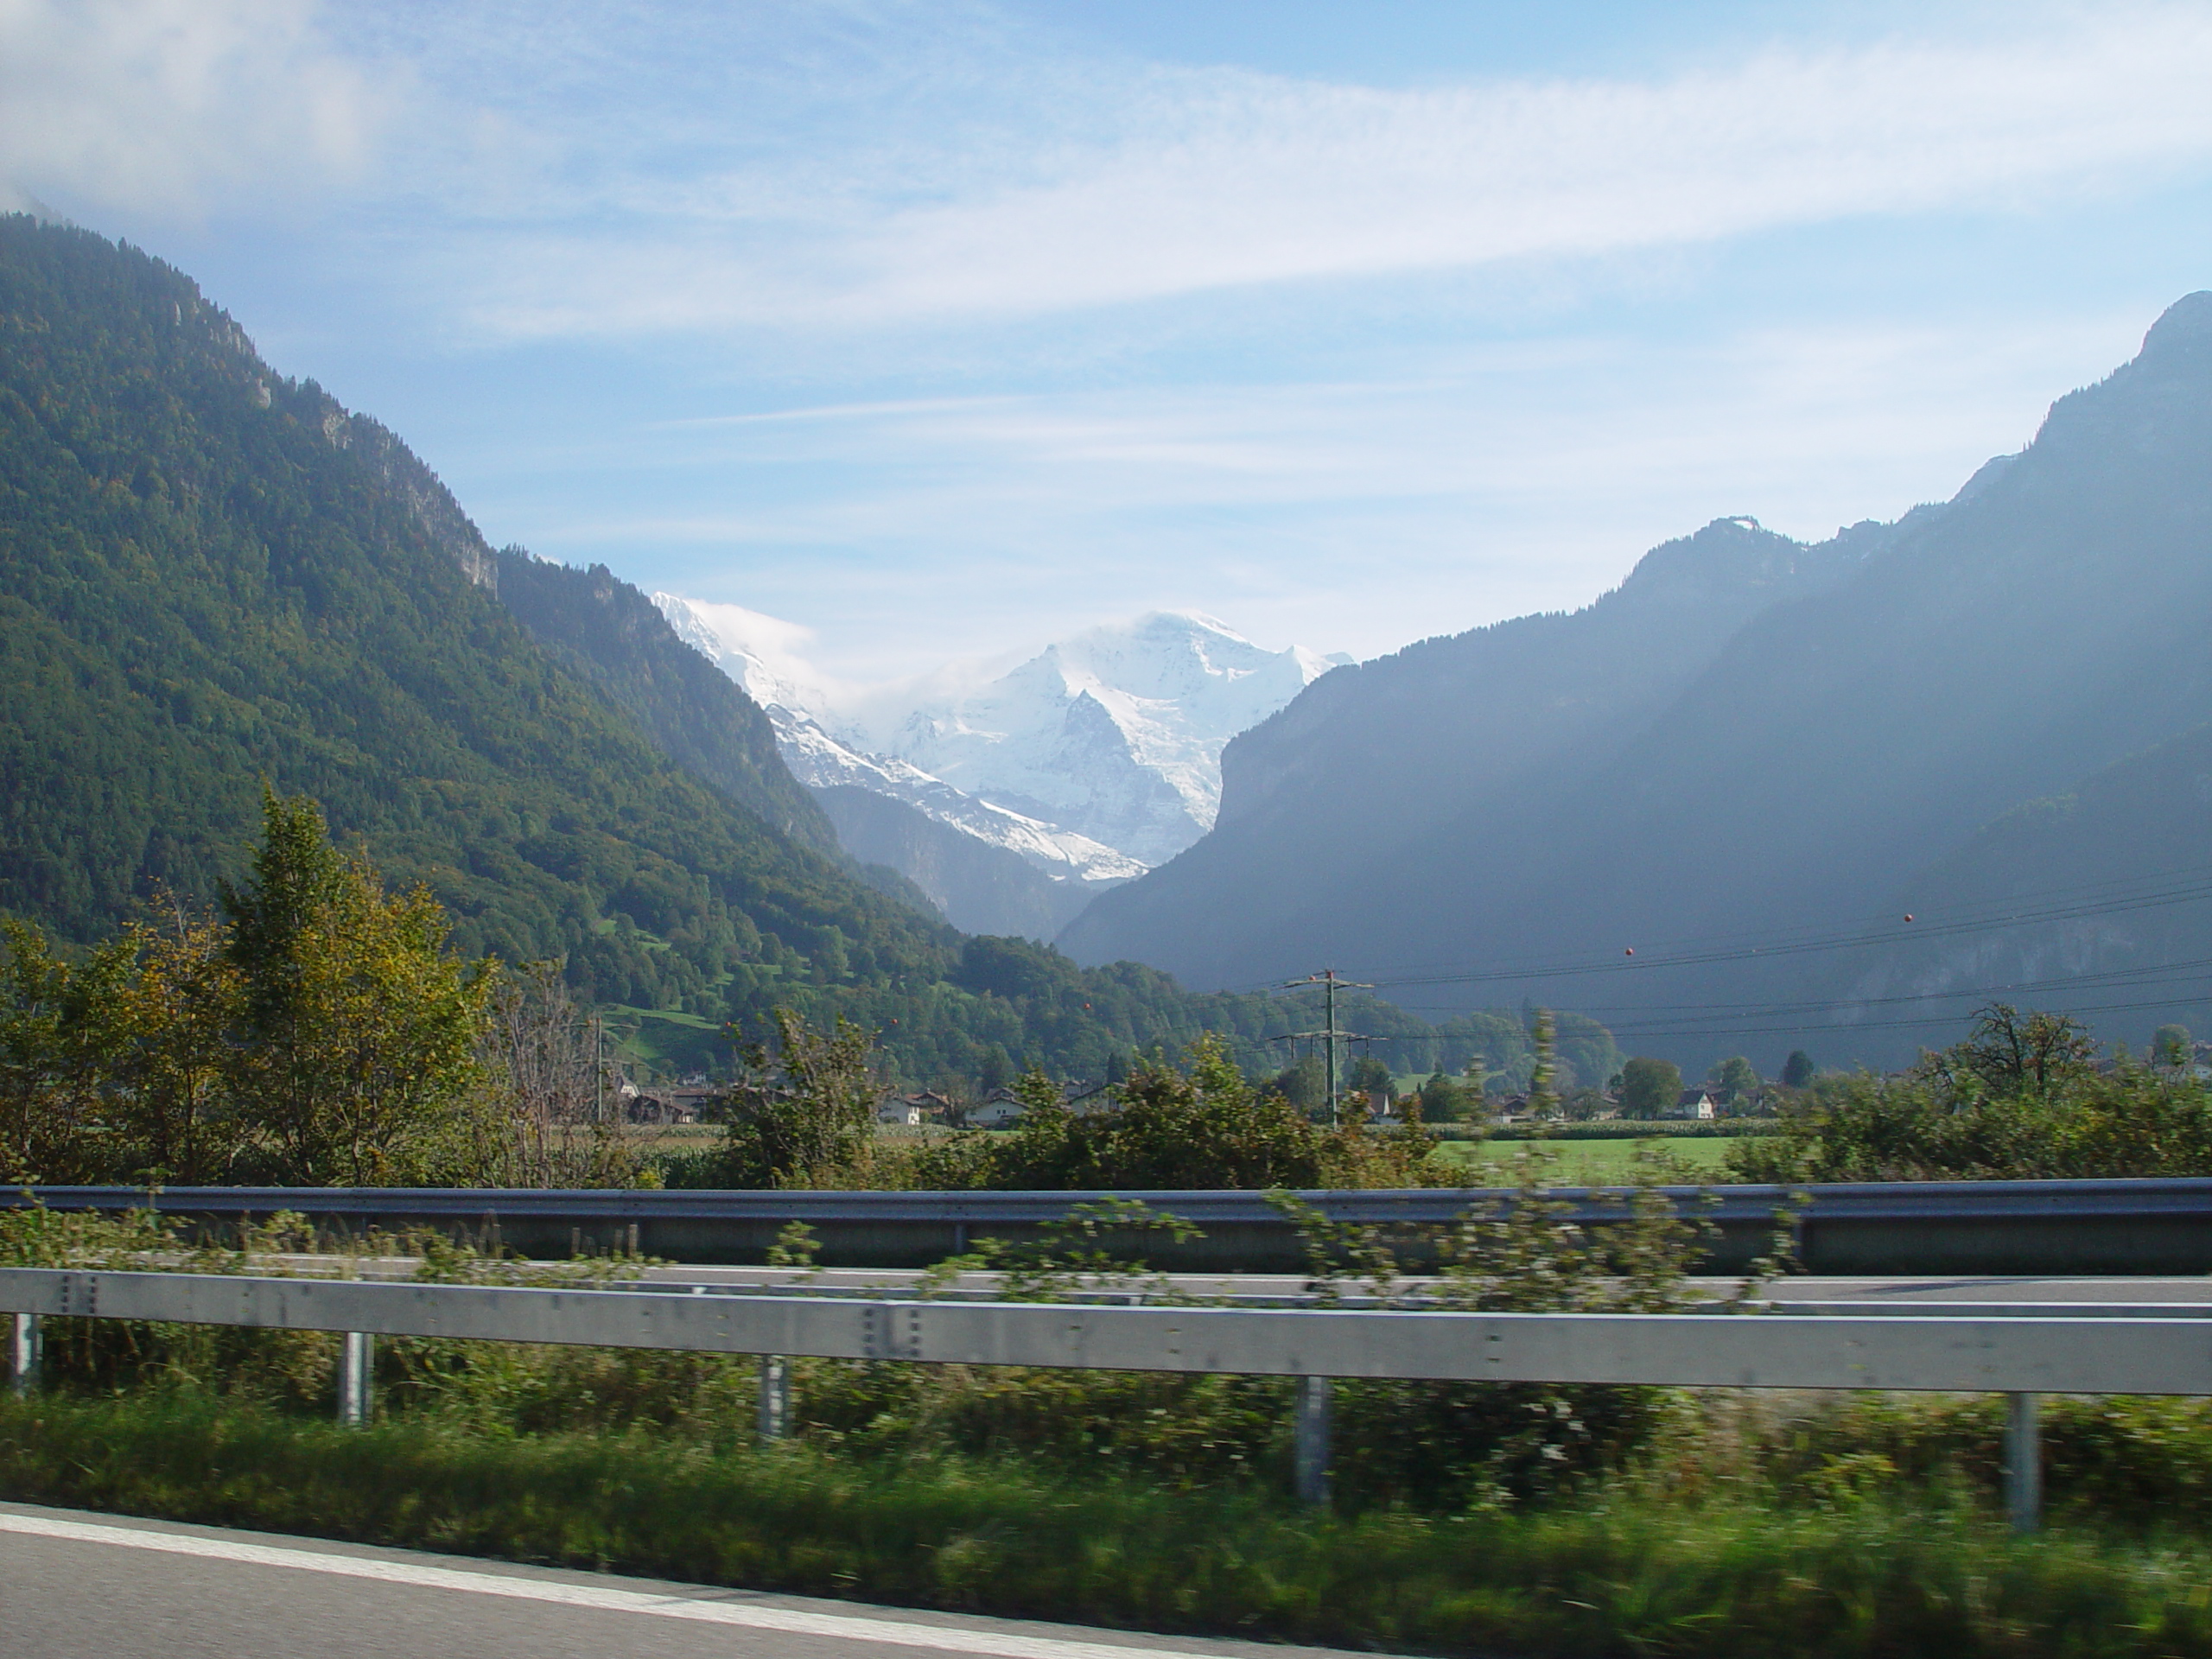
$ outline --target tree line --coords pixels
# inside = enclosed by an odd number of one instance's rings
[[[465,957],[452,946],[449,918],[425,887],[389,893],[365,854],[334,848],[315,802],[264,791],[264,836],[245,880],[220,886],[219,909],[198,913],[173,900],[158,918],[141,918],[73,962],[25,922],[7,920],[0,971],[0,1178],[14,1182],[386,1185],[624,1181],[639,1171],[617,1139],[583,1107],[598,1089],[582,1061],[575,1014],[556,973]]]
[[[2212,1174],[2212,1096],[2195,1065],[2187,1032],[2177,1025],[2161,1027],[2147,1056],[2135,1056],[2120,1045],[2104,1053],[2079,1021],[2063,1014],[1993,1003],[1979,1011],[1966,1038],[1927,1052],[1902,1074],[1855,1073],[1815,1077],[1782,1109],[1781,1134],[1737,1141],[1728,1154],[1728,1166],[1738,1179],[1788,1182],[2195,1176]]]
[[[723,1105],[726,1143],[705,1158],[649,1158],[605,1106],[621,1080],[603,1064],[558,963],[513,965],[459,949],[452,918],[425,885],[390,890],[364,850],[336,847],[316,801],[264,788],[262,837],[243,880],[219,884],[217,905],[202,912],[169,897],[100,944],[71,954],[21,919],[0,924],[0,1179],[13,1183],[321,1185],[622,1185],[669,1178],[691,1185],[1295,1186],[1420,1183],[1431,1146],[1420,1132],[1371,1133],[1364,1125],[1366,1096],[1354,1090],[1345,1124],[1319,1125],[1279,1079],[1255,1084],[1237,1062],[1237,1033],[1192,1032],[1186,1043],[1118,1051],[1105,1110],[1079,1112],[1033,1061],[1015,1085],[1028,1109],[1017,1135],[963,1137],[897,1154],[878,1146],[873,1114],[893,1075],[873,1029],[841,1014],[819,1022],[786,1004],[773,1007],[765,1038],[739,1041]],[[1057,956],[1007,940],[971,940],[967,966],[982,995],[1033,1018],[1097,984]],[[1553,1065],[1546,1027],[1535,1067]]]

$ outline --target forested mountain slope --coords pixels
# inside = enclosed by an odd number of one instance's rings
[[[340,834],[363,836],[388,871],[429,884],[455,915],[465,946],[517,957],[569,955],[586,988],[617,1001],[719,1010],[713,982],[747,962],[795,973],[822,955],[863,972],[925,972],[944,960],[953,939],[707,790],[660,755],[618,709],[535,645],[494,596],[495,561],[442,486],[387,432],[261,364],[235,326],[174,270],[95,237],[16,217],[0,224],[0,478],[5,484],[0,742],[0,905],[83,940],[108,931],[159,885],[203,899],[252,833],[262,780],[323,800]]]
[[[496,556],[442,485],[389,431],[264,365],[235,324],[174,269],[83,231],[0,216],[0,907],[79,944],[106,937],[160,893],[201,904],[240,868],[260,826],[262,785],[317,798],[339,838],[360,838],[387,877],[426,884],[453,916],[459,946],[518,961],[560,957],[587,997],[689,1021],[699,1056],[721,1049],[725,1019],[759,1031],[779,1002],[823,1021],[843,1014],[879,1032],[896,1073],[920,1083],[1029,1063],[1094,1079],[1136,1049],[1221,1030],[1255,1066],[1277,1055],[1266,1038],[1311,1017],[1261,997],[1196,996],[1134,963],[1090,970],[1021,940],[969,939],[867,887],[829,841],[826,823],[775,754],[756,705],[676,640],[640,594],[611,577]],[[1370,1022],[1455,1065],[1495,1036],[1465,1022],[1446,1033],[1381,1010]]]
[[[780,754],[772,716],[734,676],[678,630],[664,606],[600,565],[583,570],[541,560],[518,547],[497,556],[500,598],[540,645],[604,690],[671,759],[804,844],[858,868],[868,885],[966,931],[1051,939],[1088,898],[1087,893],[1055,883],[1012,853],[940,824],[903,801],[850,787],[809,788]]]
[[[1745,520],[1726,519],[1649,552],[1621,587],[1580,613],[1540,614],[1413,645],[1389,657],[1335,671],[1225,750],[1221,812],[1214,832],[1164,868],[1099,899],[1063,938],[1077,957],[1135,952],[1205,980],[1236,980],[1295,971],[1309,959],[1387,960],[1364,912],[1382,869],[1445,820],[1484,817],[1465,855],[1499,841],[1529,804],[1600,777],[1649,718],[1715,661],[1745,620],[1783,597],[1808,594],[1832,582],[1895,532],[1867,524],[1810,549]]]
[[[768,715],[738,686],[677,636],[647,596],[601,566],[582,569],[543,561],[518,548],[507,548],[496,556],[497,585],[500,600],[542,647],[601,688],[673,760],[800,844],[834,856],[840,849],[836,832],[814,799],[780,760]]]
[[[1857,1027],[1883,1031],[1906,1019],[1958,1018],[2000,985],[2017,1004],[2063,1007],[2140,1052],[2158,1025],[2177,1020],[2208,1037],[2208,963],[2212,956],[2212,724],[2205,724],[2112,765],[2062,793],[2022,803],[1901,885],[1866,948],[1844,952],[1817,980],[1844,1031],[1824,1039],[1838,1052],[1854,1041]],[[1910,1032],[1924,1042],[1937,1039],[1917,1025]]]
[[[1811,550],[1768,539],[1765,566],[1708,551],[1694,563],[1708,578],[1689,607],[1645,605],[1637,594],[1655,560],[1691,565],[1702,540],[1749,533],[1724,524],[1651,556],[1619,592],[1573,617],[1526,619],[1330,677],[1228,752],[1220,828],[1181,860],[1098,901],[1065,938],[1078,957],[1135,954],[1203,982],[1262,976],[1329,958],[1371,977],[1396,969],[1510,971],[1567,961],[1622,964],[1582,1000],[1627,1018],[1714,1003],[1764,1005],[1833,982],[1833,966],[1743,958],[1656,972],[1696,943],[1862,925],[1923,870],[2022,802],[2066,792],[2087,775],[2212,718],[2212,294],[2194,295],[2162,317],[2137,359],[2098,385],[2059,400],[2029,449],[1980,474],[1953,503]],[[1470,996],[1559,995],[1560,980],[1488,978]],[[1708,1042],[1658,1035],[1643,1046],[1703,1063]],[[1910,1039],[1868,1036],[1866,1058],[1891,1058]]]

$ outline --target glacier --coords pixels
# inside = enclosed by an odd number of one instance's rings
[[[652,597],[675,631],[746,689],[770,714],[785,764],[809,787],[856,786],[903,801],[937,821],[1014,853],[1054,880],[1101,887],[1131,879],[1180,852],[1211,828],[1220,802],[1220,753],[1231,738],[1275,712],[1329,669],[1351,659],[1295,646],[1270,652],[1204,613],[1161,611],[1094,627],[1054,644],[996,678],[983,679],[955,665],[922,680],[859,689],[831,687],[785,646],[790,626],[741,609],[658,592]]]

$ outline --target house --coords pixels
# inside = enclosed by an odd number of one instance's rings
[[[1023,1114],[1023,1103],[1005,1089],[995,1090],[982,1103],[968,1111],[965,1120],[969,1127],[986,1128],[1007,1128],[1020,1121]]]
[[[1505,1125],[1528,1121],[1531,1118],[1530,1098],[1526,1093],[1485,1094],[1471,1115],[1471,1121],[1481,1122],[1485,1119],[1496,1124]]]
[[[952,1101],[943,1094],[927,1090],[886,1096],[879,1103],[875,1114],[878,1123],[897,1127],[920,1127],[931,1122],[944,1122],[952,1113]]]
[[[1709,1085],[1683,1089],[1675,1107],[1662,1115],[1669,1119],[1707,1121],[1719,1117],[1724,1097],[1719,1090]]]
[[[1072,1114],[1080,1117],[1118,1109],[1123,1103],[1114,1084],[1104,1083],[1087,1085],[1076,1083],[1065,1085],[1065,1103]]]
[[[695,1124],[700,1121],[702,1111],[721,1098],[722,1090],[702,1083],[679,1085],[652,1084],[636,1085],[626,1081],[620,1090],[625,1116],[631,1122],[642,1124],[677,1125]]]

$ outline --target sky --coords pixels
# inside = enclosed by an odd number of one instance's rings
[[[0,0],[0,196],[129,240],[178,265],[239,320],[272,364],[386,423],[442,476],[492,541],[770,617],[829,675],[863,682],[1020,653],[1092,624],[1160,607],[1211,613],[1264,645],[1375,656],[1414,639],[1596,598],[1657,542],[1739,513],[1806,539],[1949,495],[1981,461],[2027,442],[2051,399],[2125,361],[2162,308],[2212,277],[2212,5],[1311,3],[1302,0],[864,0],[316,4],[299,0]]]

